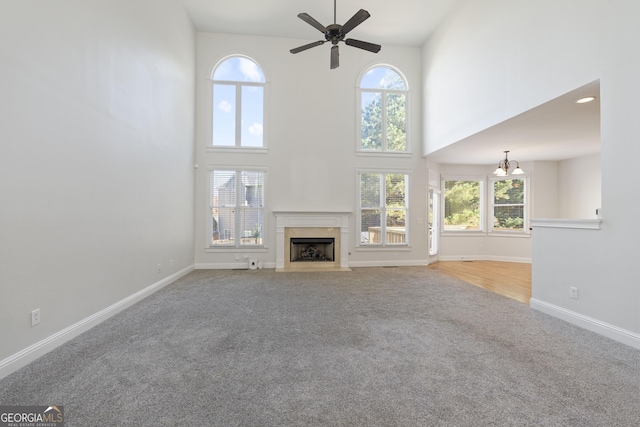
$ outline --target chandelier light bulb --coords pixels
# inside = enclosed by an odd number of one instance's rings
[[[509,176],[509,170],[512,169],[512,164],[515,164],[516,168],[510,174],[517,175],[521,175],[525,173],[520,167],[518,161],[509,161],[508,156],[509,151],[504,151],[505,155],[505,159],[500,161],[497,168],[493,173],[495,175],[499,177]]]

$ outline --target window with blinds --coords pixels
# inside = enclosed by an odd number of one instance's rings
[[[210,245],[216,247],[264,246],[264,171],[230,170],[215,169],[210,172],[210,201],[211,219],[209,232],[211,237]]]
[[[408,245],[408,223],[407,218],[409,205],[407,200],[409,176],[401,173],[384,173],[360,172],[359,177],[360,185],[359,189],[360,193],[359,226],[360,232],[359,245]]]

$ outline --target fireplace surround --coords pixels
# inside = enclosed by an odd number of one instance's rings
[[[350,271],[348,266],[349,218],[352,212],[316,212],[294,211],[275,211],[276,223],[276,271]],[[320,241],[333,239],[333,260],[327,259],[319,260],[307,259],[291,261],[291,239],[303,239],[307,240],[320,239]],[[322,251],[326,249],[323,242]]]

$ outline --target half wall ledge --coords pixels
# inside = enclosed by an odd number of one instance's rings
[[[545,228],[557,228],[580,229],[586,229],[599,230],[602,222],[602,218],[588,219],[573,219],[551,218],[544,218],[542,219],[531,219],[531,226],[534,228],[538,227]]]

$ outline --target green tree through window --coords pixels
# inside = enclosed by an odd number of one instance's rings
[[[387,67],[376,67],[367,72],[361,82],[360,89],[361,115],[361,149],[376,151],[407,151],[406,122],[407,96],[406,83],[399,73]]]
[[[453,230],[481,230],[481,183],[477,180],[445,180],[444,207],[444,230],[448,231]]]
[[[496,231],[514,230],[519,231],[524,230],[525,187],[525,179],[505,179],[494,181],[493,186],[493,230]]]

